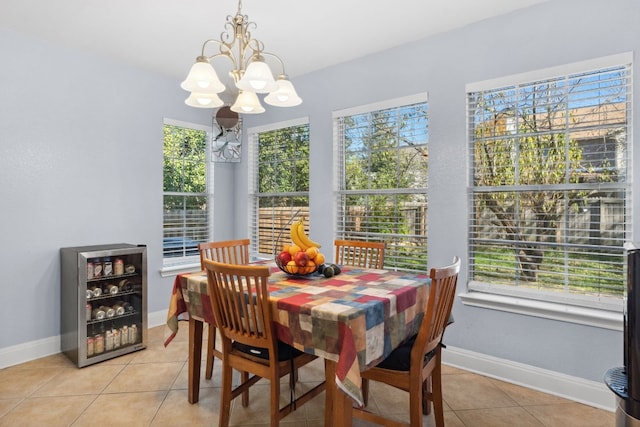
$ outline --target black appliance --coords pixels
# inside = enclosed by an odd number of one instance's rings
[[[605,383],[617,396],[618,406],[616,412],[616,427],[640,427],[640,248],[635,244],[626,244],[627,254],[627,284],[624,307],[624,366],[610,369],[605,373]]]

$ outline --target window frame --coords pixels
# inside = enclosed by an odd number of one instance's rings
[[[308,188],[306,191],[298,191],[276,192],[268,193],[264,196],[257,195],[259,192],[258,179],[260,171],[258,170],[259,142],[260,134],[295,127],[305,126],[309,127],[309,153],[311,148],[311,138],[309,117],[306,116],[298,118],[254,127],[247,129],[248,148],[248,169],[249,173],[248,184],[248,228],[251,239],[250,251],[253,258],[264,259],[273,258],[273,250],[269,253],[259,252],[259,205],[258,200],[262,197],[306,197],[310,205],[310,192]],[[309,227],[310,219],[306,217],[305,226]],[[286,241],[290,240],[287,234]],[[310,183],[310,172],[308,179]],[[308,161],[310,162],[310,153]]]
[[[213,203],[214,198],[213,195],[214,185],[213,181],[214,173],[214,166],[211,155],[211,147],[212,127],[190,122],[183,121],[167,118],[163,118],[163,128],[168,125],[206,132],[205,141],[205,197],[207,197],[207,237],[205,241],[212,240],[214,214]],[[161,276],[164,277],[187,272],[200,271],[200,262],[199,255],[184,256],[176,257],[164,257],[164,244],[162,244],[162,261]],[[163,242],[164,240],[164,203],[163,201]],[[163,187],[162,195],[164,200],[166,193]],[[163,154],[163,169],[165,159]]]
[[[622,321],[623,299],[609,296],[589,297],[582,294],[573,294],[566,292],[560,294],[543,290],[532,290],[471,280],[471,276],[468,282],[468,292],[460,294],[464,304],[474,306],[594,326],[616,330],[622,330]],[[563,76],[601,70],[613,67],[630,65],[629,79],[633,79],[633,54],[629,52],[542,69],[485,81],[467,84],[466,89],[467,94],[521,85],[529,82],[549,80]],[[632,114],[627,115],[627,133],[626,160],[628,161],[626,181],[615,186],[625,190],[625,207],[630,213],[633,206],[632,193],[633,173],[632,154],[633,148],[632,125]],[[468,168],[469,172],[469,203],[472,203],[474,191],[474,166],[470,160]],[[467,147],[471,150],[473,141],[471,132],[470,111],[467,106]],[[626,240],[633,236],[632,214],[627,212],[629,229],[625,229]],[[468,216],[469,237],[472,232],[472,215]],[[633,101],[631,93],[627,111],[631,114]],[[633,87],[632,80],[627,86]],[[469,269],[473,268],[469,259]]]
[[[423,244],[419,249],[424,249],[424,262],[413,259],[412,264],[423,266],[419,269],[402,267],[403,260],[397,255],[401,251],[401,246],[393,247],[387,246],[385,253],[385,268],[397,270],[421,272],[426,271],[427,259],[428,228],[426,219],[428,208],[427,194],[428,190],[428,160],[425,175],[425,187],[386,188],[382,189],[369,188],[356,190],[346,190],[345,148],[341,122],[344,118],[412,106],[416,104],[425,104],[425,140],[424,147],[428,150],[429,142],[428,93],[424,92],[382,101],[334,111],[332,115],[333,122],[334,144],[334,239],[341,239],[349,238],[346,234],[345,223],[341,220],[342,210],[342,199],[351,195],[356,195],[372,197],[383,196],[396,196],[424,194],[424,230],[423,235],[413,235],[416,239],[423,240]],[[379,233],[362,232],[362,235],[373,241],[379,240]],[[400,153],[403,147],[399,144],[396,148]],[[398,242],[402,241],[402,237],[396,237]],[[406,234],[395,234],[395,236],[403,236]]]

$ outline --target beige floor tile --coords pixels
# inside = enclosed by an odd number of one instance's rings
[[[12,399],[0,399],[0,419],[6,414],[16,407],[23,399],[21,398],[14,398]]]
[[[110,359],[98,363],[95,365],[127,365],[137,356],[139,352],[146,350],[141,348],[141,350],[135,351]]]
[[[45,368],[31,368],[25,369],[12,367],[0,370],[0,399],[27,397],[61,373],[60,370]],[[71,368],[62,368],[66,370]]]
[[[146,349],[136,352],[130,363],[168,362],[186,362],[188,359],[188,341],[179,341],[177,342],[172,342],[166,348],[162,343],[158,342],[150,343]]]
[[[62,353],[58,353],[53,355],[47,356],[17,365],[7,369],[29,369],[38,368],[59,369],[70,368],[68,369],[76,368],[76,366],[67,356]]]
[[[123,369],[125,365],[105,365],[97,364],[79,369],[66,370],[58,375],[34,392],[32,396],[59,396],[82,395],[99,395]]]
[[[305,421],[288,421],[288,417],[280,421],[279,426],[282,427],[307,427],[308,423]],[[243,427],[270,427],[270,423],[267,419],[263,418],[259,421],[265,421],[267,422],[258,423],[256,419],[250,424],[234,424],[230,421],[230,427],[242,426]]]
[[[162,363],[128,364],[107,387],[104,392],[107,393],[119,393],[148,391],[169,390],[177,377],[184,364],[181,362],[166,362]]]
[[[325,380],[324,365],[324,360],[321,358],[317,358],[317,359],[309,363],[300,369],[299,370],[299,381],[306,382],[321,382]]]
[[[494,385],[488,378],[473,374],[463,374],[459,375],[447,375],[443,381],[443,398],[450,409],[454,410],[473,409],[492,408],[517,406],[517,403],[504,392]]]
[[[568,403],[566,404],[540,405],[536,406],[527,406],[524,408],[537,419],[540,420],[545,427],[609,427],[615,425],[615,413],[604,411],[591,407],[577,403]]]
[[[92,395],[85,396],[45,397],[37,397],[25,399],[6,415],[0,419],[0,426],[5,427],[28,426],[69,427],[98,396]]]
[[[441,366],[442,375],[447,375],[464,374],[468,374],[469,372],[452,366],[446,365],[443,363]]]
[[[173,390],[169,392],[150,425],[150,427],[173,427],[177,426],[204,427],[216,426],[219,418],[219,389],[208,388],[200,390],[199,401],[195,404],[188,404],[187,390]]]
[[[558,403],[572,403],[569,400],[556,396],[528,388],[493,379],[489,379],[490,381],[520,405],[524,406],[529,405],[560,404]]]
[[[326,395],[324,391],[317,396],[313,399],[305,404],[306,409],[307,413],[307,421],[318,421],[324,422],[325,401]]]
[[[168,330],[164,325],[159,327],[149,328],[147,331],[147,339],[148,343],[163,343],[166,338],[166,334]],[[180,322],[180,328],[177,335],[174,339],[174,341],[179,339],[178,336],[184,337],[188,341],[188,322]],[[184,329],[183,333],[180,334],[181,329]]]
[[[467,425],[462,422],[455,412],[451,411],[444,411],[443,415],[444,417],[444,423],[446,427],[467,427]],[[429,415],[423,415],[423,427],[436,427],[435,419],[433,413]],[[397,421],[405,422],[409,423],[409,419],[408,415],[404,416],[396,415],[391,416],[391,418]],[[377,426],[374,424],[367,424],[367,427],[372,426],[370,427]]]
[[[464,423],[460,419],[456,413],[452,411],[446,411],[445,409],[444,414],[445,426],[450,427],[466,427]],[[435,421],[432,416],[428,424],[424,423],[424,427],[435,427]]]
[[[387,385],[373,382],[370,385],[370,402],[366,409],[371,412],[378,414],[397,422],[409,423],[409,394]],[[464,427],[464,425],[454,412],[449,410],[446,404],[443,412],[446,427]],[[423,415],[423,427],[435,427],[435,420],[432,409],[431,415]],[[354,427],[365,427],[376,426],[376,424],[354,419]]]
[[[270,411],[270,385],[255,384],[250,390],[250,402],[248,407],[244,408],[241,404],[241,397],[234,399],[231,412],[230,421],[230,425],[248,425],[253,424],[258,420],[268,419]],[[283,421],[304,423],[306,422],[307,408],[308,404],[306,404],[287,416]],[[280,396],[280,407],[286,405],[289,401],[290,395],[288,386],[282,386]],[[308,385],[305,387],[302,383],[297,385],[299,390],[304,390],[308,389]]]
[[[119,425],[130,427],[145,427],[149,426],[158,409],[167,395],[167,391],[158,391],[154,392],[127,393],[111,394],[102,394],[85,410],[76,422],[71,425],[74,427],[116,426]]]
[[[212,380],[204,379],[207,330],[205,326],[200,385],[200,401],[192,406],[187,399],[188,367],[188,322],[181,322],[179,333],[168,347],[164,348],[165,326],[149,329],[148,348],[80,369],[61,353],[0,370],[0,426],[74,426],[117,425],[155,427],[182,425],[192,427],[217,425],[219,408],[221,361],[216,361]],[[518,426],[573,427],[611,427],[614,423],[614,413],[593,408],[550,395],[468,372],[451,366],[442,365],[445,427]],[[261,380],[251,391],[251,406],[243,409],[238,398],[232,403],[231,426],[254,427],[269,427],[269,381]],[[408,394],[385,385],[372,382],[369,409],[397,420],[408,420]],[[280,422],[283,427],[324,427],[325,394],[322,393]],[[300,393],[324,379],[324,361],[319,359],[300,369],[297,387]],[[281,406],[289,402],[288,376],[281,379]],[[423,416],[423,427],[435,427],[434,417]],[[371,423],[354,420],[354,427],[374,427]],[[234,375],[234,384],[239,382],[237,371]]]
[[[535,418],[522,407],[508,407],[506,408],[493,408],[455,411],[455,413],[463,423],[464,427],[512,427],[516,426],[521,427],[545,427],[542,423]]]
[[[221,387],[221,363],[219,359],[215,361],[211,379],[207,380],[205,377],[206,366],[203,362],[201,365],[200,380],[200,389],[215,387]],[[188,389],[188,381],[189,367],[188,362],[185,362],[176,379],[170,389]]]
[[[366,409],[373,413],[392,414],[408,414],[409,410],[409,397],[408,393],[385,384],[373,381],[370,381],[369,396],[369,404]]]

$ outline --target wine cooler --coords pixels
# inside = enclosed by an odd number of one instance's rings
[[[61,349],[79,368],[146,348],[147,339],[147,258],[146,245],[118,244],[62,248],[60,252],[61,262]]]

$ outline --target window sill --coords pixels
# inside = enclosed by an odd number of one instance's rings
[[[555,320],[591,326],[618,331],[623,331],[623,314],[619,312],[595,308],[579,307],[574,305],[541,301],[518,297],[493,294],[482,292],[473,291],[459,294],[463,304],[470,306],[497,310]]]
[[[169,266],[164,266],[160,271],[161,277],[166,277],[175,276],[179,274],[195,272],[201,271],[200,264],[199,262],[197,263],[184,264]]]

